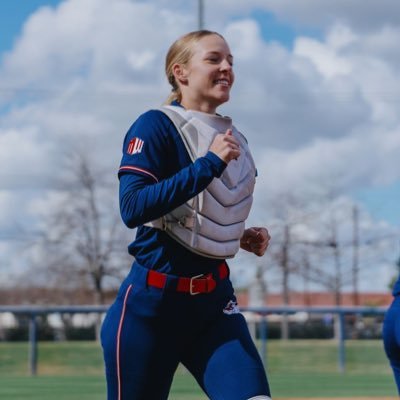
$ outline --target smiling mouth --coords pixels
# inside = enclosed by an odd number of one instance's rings
[[[216,83],[214,84],[221,85],[226,87],[230,87],[230,82],[226,79],[220,79],[213,81]]]

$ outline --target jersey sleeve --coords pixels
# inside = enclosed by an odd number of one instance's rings
[[[170,212],[195,196],[205,189],[215,177],[219,177],[227,165],[212,152],[208,152],[204,157],[200,157],[193,163],[183,168],[170,177],[157,182],[151,181],[151,177],[137,173],[123,175],[120,179],[120,192],[119,190],[121,216],[125,224],[130,228],[134,228],[145,223],[161,217]]]
[[[125,137],[123,145],[123,155],[118,173],[119,177],[127,173],[135,173],[146,176],[154,182],[158,182],[163,176],[163,172],[166,171],[166,164],[168,161],[168,133],[170,122],[161,111],[155,110],[150,110],[137,119],[128,131]]]

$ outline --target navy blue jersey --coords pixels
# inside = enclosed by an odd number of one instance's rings
[[[188,276],[209,272],[222,261],[201,256],[194,253],[182,246],[163,231],[142,225],[166,214],[195,196],[205,189],[215,177],[219,177],[226,167],[226,163],[213,153],[209,152],[203,157],[199,157],[195,162],[191,161],[180,135],[168,117],[161,110],[150,110],[139,117],[130,128],[126,135],[123,146],[123,155],[119,171],[120,187],[120,209],[122,218],[126,225],[131,228],[137,227],[136,238],[128,247],[129,253],[134,256],[137,262],[143,266],[170,274]]]

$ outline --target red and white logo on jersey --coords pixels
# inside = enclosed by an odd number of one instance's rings
[[[130,140],[130,141],[127,148],[127,153],[130,155],[136,154],[141,152],[144,144],[144,141],[137,137],[135,137]]]
[[[230,300],[227,304],[223,310],[223,313],[229,315],[241,313],[240,312],[237,302],[233,300]]]

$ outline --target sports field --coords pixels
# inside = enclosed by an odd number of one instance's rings
[[[288,341],[270,340],[267,347],[268,363],[267,368],[274,399],[349,399],[353,400],[370,399],[389,400],[397,398],[393,379],[380,341],[346,341],[346,372],[342,374],[337,371],[337,344],[333,341]],[[62,342],[56,343],[40,342],[38,375],[34,378],[28,375],[28,343],[0,343],[0,399],[9,400],[20,400],[24,399],[37,400],[94,400],[105,399],[105,385],[104,381],[101,350],[98,344],[93,342]],[[205,400],[206,398],[198,388],[192,377],[183,368],[179,368],[174,381],[170,400]]]

